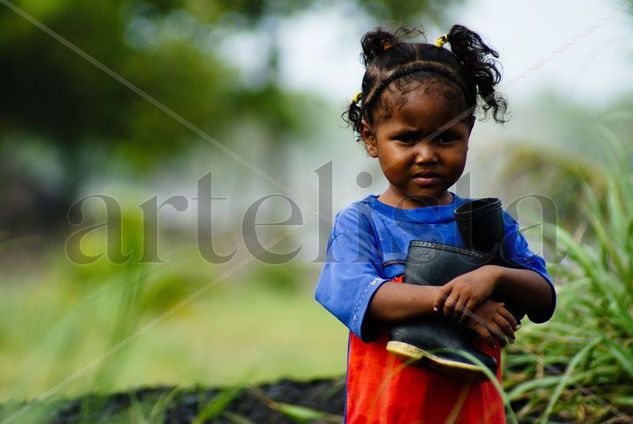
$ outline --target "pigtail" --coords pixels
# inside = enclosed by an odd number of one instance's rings
[[[407,63],[416,56],[411,44],[401,41],[405,38],[409,38],[415,35],[423,34],[422,30],[416,28],[410,29],[400,28],[392,33],[378,26],[376,30],[366,33],[361,40],[362,53],[361,60],[366,69],[361,88],[361,93],[348,105],[347,109],[342,115],[345,122],[352,126],[356,134],[357,142],[359,138],[358,133],[360,129],[362,120],[367,111],[367,106],[375,92],[376,86],[383,76],[383,71],[389,71]]]
[[[361,59],[366,68],[377,57],[381,55],[390,49],[399,45],[400,41],[399,37],[395,34],[387,31],[379,27],[374,31],[369,32],[364,35],[361,41],[362,52],[361,55]]]
[[[447,39],[450,44],[451,51],[462,64],[461,73],[468,86],[473,87],[479,95],[483,102],[481,106],[484,113],[491,109],[494,120],[500,123],[506,122],[505,117],[507,109],[507,101],[494,89],[501,79],[501,73],[498,68],[499,63],[496,59],[500,56],[496,51],[484,43],[478,34],[461,25],[454,25],[448,34]]]
[[[356,141],[361,141],[359,140],[360,134],[360,128],[362,117],[362,92],[358,97],[352,100],[347,109],[342,116],[345,122],[349,125],[351,125],[353,130],[354,130]]]
[[[386,56],[386,52],[399,46],[401,42],[397,33],[392,33],[379,27],[374,31],[369,32],[364,35],[361,41],[362,52],[361,55],[361,60],[367,71],[363,82],[361,91],[351,102],[342,116],[346,123],[352,126],[357,142],[360,138],[359,133],[364,111],[363,105],[371,87],[374,85],[377,75],[369,71],[370,65],[377,58]]]

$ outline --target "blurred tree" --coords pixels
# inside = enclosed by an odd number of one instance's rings
[[[91,0],[16,0],[0,4],[0,79],[3,88],[0,103],[0,198],[4,206],[0,218],[5,228],[13,230],[26,229],[38,221],[48,226],[63,220],[69,203],[73,200],[85,179],[107,166],[109,157],[114,151],[130,165],[130,170],[140,175],[158,167],[192,143],[197,134],[134,91],[102,70],[18,12],[18,8],[52,30],[195,126],[216,137],[244,119],[254,119],[269,133],[268,138],[275,142],[287,140],[289,135],[305,131],[305,97],[284,91],[277,76],[278,50],[275,30],[278,20],[329,2],[226,0],[112,0],[104,3]],[[256,85],[240,79],[238,70],[223,62],[215,47],[224,37],[263,27],[270,38],[262,40],[262,55],[268,56]],[[411,24],[426,12],[434,22],[441,18],[445,2],[430,0],[414,2],[399,0],[348,0],[349,5],[380,21],[388,20]],[[61,165],[61,175],[34,178],[33,168],[44,167],[47,159],[56,158]],[[16,161],[16,152],[27,158],[27,163]]]

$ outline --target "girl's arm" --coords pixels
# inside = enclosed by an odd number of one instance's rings
[[[527,269],[520,269],[489,265],[492,267],[491,272],[495,275],[494,280],[494,294],[525,311],[533,322],[542,322],[547,320],[540,317],[548,317],[552,308],[553,299],[553,291],[551,285],[537,272]]]
[[[398,283],[394,282],[385,282],[375,293],[370,304],[369,312],[369,316],[371,320],[389,324],[400,322],[425,316],[433,313],[433,303],[439,292],[440,287]]]
[[[463,320],[482,302],[493,294],[498,297],[526,312],[533,322],[544,322],[550,314],[554,298],[551,286],[539,273],[529,269],[517,269],[494,265],[485,265],[475,270],[457,277],[445,285],[441,287],[433,305],[434,309],[441,310],[445,316],[457,320]]]
[[[518,222],[509,214],[504,211],[504,221],[505,235],[501,249],[504,257],[522,268],[511,268],[493,265],[485,265],[469,273],[461,275],[441,288],[434,306],[447,317],[458,321],[463,320],[483,301],[493,295],[526,312],[531,321],[539,323],[547,321],[553,313],[555,305],[556,296],[554,288],[546,268],[544,259],[530,251],[526,240],[521,233]]]
[[[405,284],[394,282],[384,282],[374,295],[369,306],[369,320],[375,324],[383,324],[392,325],[400,322],[430,315],[434,313],[433,304],[440,290],[439,286],[427,286],[412,284]],[[517,327],[517,323],[511,313],[506,310],[502,302],[490,300],[485,300],[473,310],[478,319],[466,319],[463,324],[477,333],[489,345],[494,346],[496,342],[495,335],[504,345],[507,340],[514,340],[514,333]]]

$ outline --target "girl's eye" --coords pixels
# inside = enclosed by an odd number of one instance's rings
[[[438,144],[448,144],[453,143],[456,139],[457,138],[449,134],[441,134],[435,139]]]
[[[411,133],[405,133],[407,134],[402,134],[397,136],[396,139],[397,140],[402,143],[409,144],[416,143],[417,139],[416,135]]]

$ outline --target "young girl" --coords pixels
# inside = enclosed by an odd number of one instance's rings
[[[370,156],[377,158],[389,185],[382,194],[369,196],[352,204],[337,214],[328,244],[328,258],[318,281],[316,299],[350,329],[347,366],[347,393],[345,417],[347,423],[505,423],[503,401],[491,382],[470,383],[423,366],[411,366],[386,351],[390,326],[423,317],[443,316],[456,320],[480,336],[480,349],[494,356],[499,364],[501,346],[513,337],[518,325],[502,302],[492,299],[503,299],[525,311],[532,321],[544,322],[553,314],[555,293],[543,259],[530,251],[513,218],[504,211],[505,236],[502,247],[505,255],[524,268],[508,268],[496,265],[486,265],[458,277],[441,287],[401,283],[410,240],[421,240],[463,247],[452,212],[466,201],[448,190],[463,173],[476,110],[491,111],[496,122],[503,122],[506,102],[494,89],[500,78],[496,63],[497,53],[485,44],[477,34],[462,26],[456,25],[433,44],[403,42],[398,35],[380,29],[366,34],[362,40],[363,58],[366,69],[361,90],[349,107],[348,118]]]

